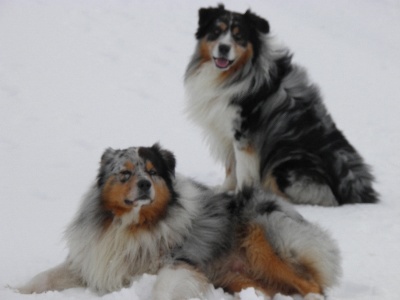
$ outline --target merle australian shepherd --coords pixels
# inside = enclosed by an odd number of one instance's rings
[[[259,184],[265,188],[285,197],[294,203],[301,203],[328,206],[334,206],[350,203],[377,203],[377,195],[372,186],[373,177],[360,155],[337,128],[322,102],[318,88],[309,81],[305,70],[291,62],[292,55],[286,48],[277,44],[273,37],[269,36],[269,22],[249,11],[242,14],[226,10],[222,4],[215,8],[203,8],[199,10],[199,26],[196,33],[197,45],[185,75],[185,85],[187,101],[187,111],[190,118],[202,127],[212,154],[215,158],[226,165],[226,178],[222,188],[227,190],[234,189],[239,190],[245,185]]]
[[[51,290],[61,290],[74,287],[87,287],[101,294],[114,291],[130,285],[136,276],[146,273],[158,274],[151,299],[167,300],[171,299],[206,298],[209,283],[233,293],[252,286],[263,295],[272,295],[278,292],[287,294],[300,293],[307,299],[323,299],[324,291],[336,283],[340,272],[340,256],[336,244],[325,231],[307,221],[277,195],[257,189],[245,189],[237,195],[219,193],[188,178],[175,174],[175,159],[172,153],[155,144],[151,147],[134,147],[122,150],[107,149],[103,155],[97,180],[84,198],[75,218],[66,230],[66,238],[69,254],[63,263],[34,277],[31,281],[17,290],[22,293],[39,293]]]

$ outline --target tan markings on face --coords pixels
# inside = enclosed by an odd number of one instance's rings
[[[228,28],[227,24],[224,22],[219,22],[217,25],[221,30],[223,32]]]
[[[139,219],[138,223],[131,226],[131,231],[134,232],[145,229],[145,230],[149,230],[157,224],[159,220],[165,216],[167,209],[171,196],[170,192],[164,180],[160,179],[155,179],[157,180],[152,180],[155,193],[155,197],[152,203],[146,206],[142,206],[139,214]]]
[[[145,164],[145,167],[146,171],[155,170],[155,168],[151,161],[147,160]]]
[[[200,54],[201,60],[200,64],[202,64],[212,60],[212,50],[216,44],[218,42],[214,41],[208,41],[204,38],[200,43]]]
[[[246,47],[243,47],[236,43],[233,44],[233,45],[235,53],[236,53],[236,58],[234,62],[230,68],[220,74],[220,80],[223,81],[227,79],[230,76],[242,68],[253,56],[253,48],[251,44],[252,43],[248,43]]]
[[[105,184],[101,193],[101,200],[105,209],[111,212],[116,216],[120,216],[130,211],[133,208],[124,202],[128,197],[129,193],[136,187],[137,180],[137,176],[131,175],[128,179],[127,175],[120,172],[120,173],[112,176],[107,180]],[[124,163],[124,170],[131,172],[131,174],[134,174],[135,165],[131,162]]]
[[[238,34],[240,30],[239,31],[239,27],[235,26],[232,30],[232,35],[234,35]]]
[[[101,194],[101,200],[106,211],[110,211],[116,216],[120,216],[131,211],[132,207],[123,201],[128,198],[129,194],[136,186],[137,180],[137,176],[132,176],[128,181],[124,182],[120,182],[120,174],[112,176],[106,181]]]
[[[126,162],[124,165],[125,169],[133,172],[134,171],[136,166],[130,161]]]

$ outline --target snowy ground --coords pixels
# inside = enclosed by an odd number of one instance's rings
[[[212,1],[116,1],[102,1],[0,0],[0,167],[0,299],[98,299],[97,295],[81,288],[29,297],[16,294],[5,286],[22,284],[37,273],[62,261],[66,255],[65,245],[61,238],[63,230],[72,217],[82,196],[95,176],[102,151],[107,147],[122,148],[135,145],[150,145],[157,141],[174,152],[178,158],[178,171],[210,184],[219,184],[223,179],[223,169],[211,160],[198,131],[183,115],[183,73],[195,44],[194,38],[198,7],[217,4]],[[398,0],[272,1],[230,1],[228,8],[242,12],[249,7],[269,20],[273,32],[295,52],[295,61],[307,67],[311,76],[321,87],[328,107],[339,127],[373,167],[382,201],[379,205],[356,205],[337,208],[298,207],[301,213],[329,230],[338,241],[342,252],[344,273],[340,285],[329,291],[329,299],[358,300],[396,299],[400,294],[400,181],[400,91],[400,4]],[[130,288],[108,295],[102,299],[148,299],[155,276],[144,276]],[[232,298],[218,290],[209,297],[214,300]],[[250,289],[241,294],[241,299],[254,300],[258,299]],[[293,299],[278,295],[275,299]]]

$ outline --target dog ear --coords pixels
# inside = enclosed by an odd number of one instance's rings
[[[105,182],[108,165],[113,161],[118,150],[115,150],[111,148],[107,148],[101,156],[100,167],[97,178],[97,185],[99,188],[102,187]]]
[[[223,4],[219,4],[217,8],[210,7],[208,8],[203,8],[199,9],[199,14],[198,29],[196,33],[196,39],[200,39],[206,35],[209,25],[221,15],[225,10],[224,6]]]
[[[101,161],[100,164],[101,166],[105,166],[106,164],[110,163],[113,158],[114,158],[117,151],[111,148],[107,148],[104,152],[101,157]]]
[[[249,10],[247,10],[244,15],[245,18],[251,26],[260,32],[265,34],[269,33],[270,29],[268,21],[260,17],[253,13]]]
[[[151,148],[159,153],[163,159],[167,167],[169,173],[173,175],[175,175],[176,160],[174,154],[168,150],[162,149],[160,145],[157,143],[156,142]]]

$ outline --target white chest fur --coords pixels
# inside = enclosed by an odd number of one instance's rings
[[[69,258],[72,268],[79,273],[89,287],[100,292],[109,292],[121,289],[121,288],[130,284],[133,275],[145,273],[154,273],[158,270],[160,262],[160,246],[159,237],[153,236],[149,234],[138,235],[134,237],[128,230],[118,225],[112,224],[109,229],[103,232],[92,232],[92,235],[83,235],[84,232],[78,232],[73,236],[69,240],[70,253]]]
[[[176,184],[175,188],[183,198],[179,200],[182,206],[170,206],[168,217],[157,223],[152,230],[141,230],[132,232],[130,225],[137,217],[137,212],[134,211],[120,218],[115,218],[107,228],[100,227],[95,220],[77,218],[67,230],[66,236],[69,252],[67,263],[72,273],[77,275],[84,284],[101,293],[118,290],[130,283],[135,275],[146,273],[154,274],[158,272],[159,268],[165,264],[165,259],[168,259],[170,249],[182,244],[188,233],[192,219],[199,210],[198,196],[194,187],[188,180],[180,184]],[[85,199],[90,205],[95,198],[89,197]],[[183,181],[178,174],[175,180],[179,183]]]
[[[221,73],[211,64],[205,63],[196,72],[187,78],[185,83],[186,111],[190,119],[201,127],[207,142],[210,147],[211,153],[217,160],[224,162],[228,153],[233,153],[233,139],[234,135],[233,128],[233,123],[238,113],[239,108],[229,104],[232,98],[237,92],[231,88],[226,89],[218,85],[218,77]]]
[[[219,82],[220,71],[210,63],[206,63],[187,78],[185,83],[186,101],[186,110],[190,118],[195,122],[202,127],[204,135],[211,151],[211,155],[216,159],[224,163],[227,169],[227,176],[223,185],[223,189],[239,189],[246,185],[258,184],[259,180],[259,158],[257,153],[243,151],[242,147],[234,140],[234,124],[239,119],[240,107],[236,105],[231,104],[233,97],[242,93],[248,89],[249,82],[245,79],[243,82],[224,87]]]

